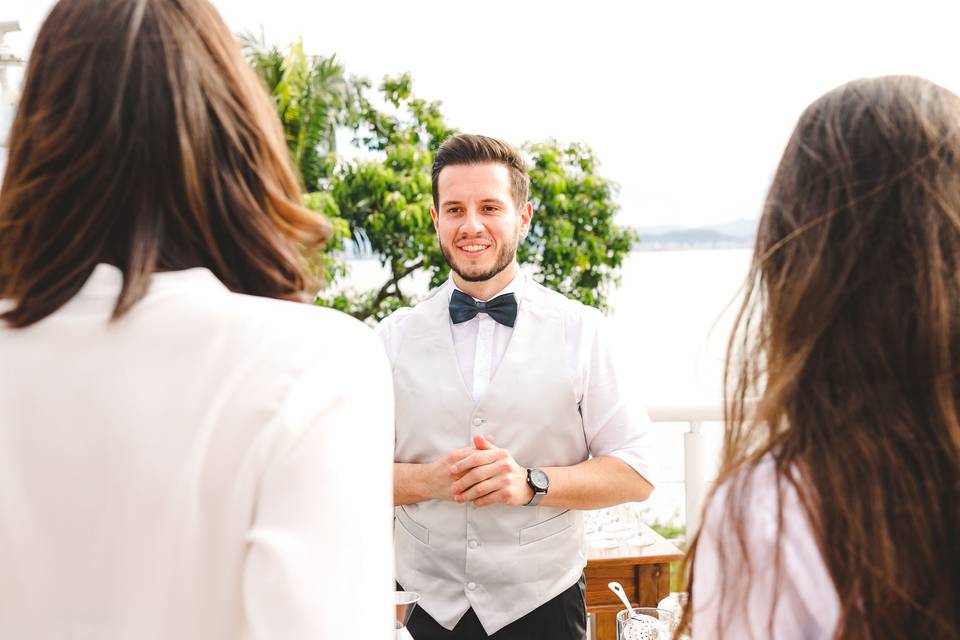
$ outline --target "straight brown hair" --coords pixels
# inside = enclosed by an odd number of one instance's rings
[[[435,208],[439,210],[439,175],[446,166],[461,165],[472,165],[494,163],[504,165],[509,171],[511,186],[511,194],[515,206],[519,207],[525,204],[529,197],[529,175],[521,152],[512,145],[491,137],[475,134],[459,134],[447,138],[441,145],[436,154],[432,168],[432,193]]]
[[[0,317],[13,327],[25,327],[53,313],[75,295],[99,261],[120,267],[125,280],[113,316],[119,318],[143,297],[153,271],[206,267],[232,291],[275,298],[302,299],[307,280],[299,246],[314,246],[329,237],[329,222],[302,206],[298,181],[291,169],[279,122],[265,89],[244,60],[235,41],[216,10],[205,0],[60,0],[45,20],[30,56],[23,93],[10,134],[10,153],[0,196],[0,296],[16,304]]]
[[[728,391],[724,451],[716,487],[725,486],[722,533],[733,542],[733,558],[719,553],[720,594],[699,594],[691,572],[686,623],[698,597],[717,597],[726,620],[745,613],[730,602],[746,603],[757,562],[751,562],[748,531],[752,473],[765,459],[773,462],[778,500],[774,540],[795,523],[783,521],[785,491],[795,492],[840,600],[837,639],[960,638],[960,97],[921,78],[907,76],[857,80],[829,92],[807,108],[792,134],[766,199],[743,303],[729,345],[725,382]],[[691,568],[701,551],[697,535],[686,561]],[[780,576],[784,569],[778,548],[771,571]],[[755,411],[747,411],[750,398],[756,399]]]

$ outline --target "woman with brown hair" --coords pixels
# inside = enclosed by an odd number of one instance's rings
[[[341,314],[296,302],[305,299],[305,272],[298,247],[317,244],[330,235],[326,221],[303,207],[274,109],[216,11],[206,0],[60,0],[42,26],[28,66],[22,98],[11,132],[9,158],[0,199],[0,638],[392,638],[392,382],[381,344],[367,327]]]
[[[744,300],[730,344],[727,366],[727,426],[721,472],[687,562],[692,565],[688,614],[695,638],[871,638],[960,638],[960,202],[960,98],[940,87],[917,77],[888,77],[850,82],[821,97],[804,112],[788,144],[766,200]]]

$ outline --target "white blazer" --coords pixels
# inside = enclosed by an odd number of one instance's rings
[[[25,329],[0,329],[0,638],[95,638],[99,639],[392,638],[392,392],[388,366],[379,340],[362,324],[331,310],[231,293],[205,269],[154,274],[147,296],[119,321],[108,321],[123,279],[118,269],[100,264],[79,293],[55,314]]]

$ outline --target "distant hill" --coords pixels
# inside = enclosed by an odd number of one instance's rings
[[[691,229],[672,231],[660,234],[648,235],[644,238],[641,238],[641,242],[654,240],[661,243],[704,243],[733,242],[741,239],[707,228],[698,228],[696,229]]]
[[[714,230],[729,236],[740,238],[747,238],[754,239],[756,232],[758,223],[758,219],[740,219],[718,225],[714,225],[704,228]]]
[[[680,225],[652,225],[648,226],[634,227],[634,229],[642,235],[650,235],[648,234],[658,235],[674,231],[684,230],[688,228]]]
[[[758,221],[754,219],[741,219],[725,223],[695,228],[689,228],[666,225],[636,228],[640,236],[640,243],[634,250],[657,250],[683,248],[728,248],[752,246]]]

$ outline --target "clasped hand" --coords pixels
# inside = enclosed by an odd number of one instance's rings
[[[472,502],[478,507],[499,503],[511,505],[523,505],[529,502],[533,494],[527,482],[527,470],[519,465],[507,450],[495,446],[491,438],[478,435],[473,438],[475,448],[459,449],[446,456],[442,463],[447,465],[447,472],[452,483],[450,487],[450,499],[458,503]]]

